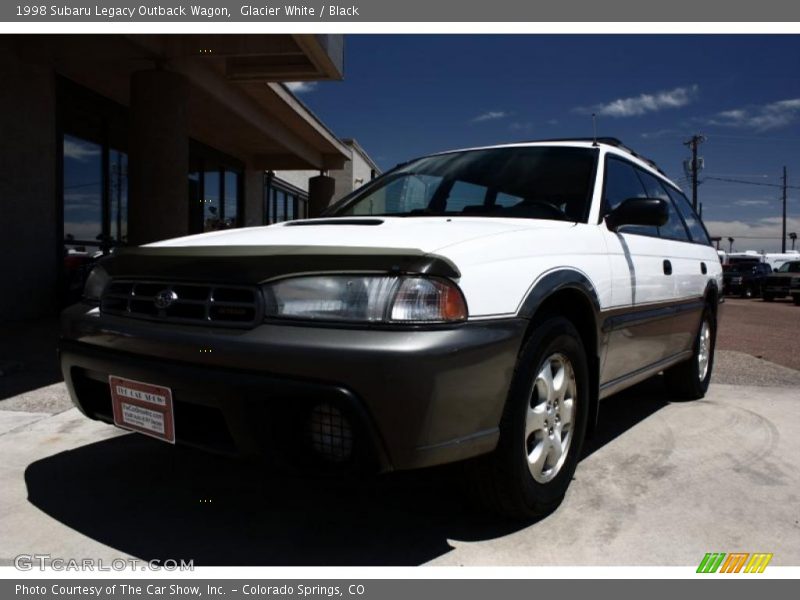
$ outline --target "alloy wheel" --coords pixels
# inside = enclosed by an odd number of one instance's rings
[[[707,319],[704,319],[701,328],[699,335],[698,351],[697,355],[698,365],[698,376],[701,381],[705,380],[708,371],[711,353],[711,328]]]
[[[525,432],[525,450],[529,469],[534,480],[540,483],[546,483],[552,480],[560,471],[565,461],[572,442],[575,419],[576,393],[576,382],[574,369],[569,359],[561,353],[555,353],[544,360],[535,379],[527,409]]]

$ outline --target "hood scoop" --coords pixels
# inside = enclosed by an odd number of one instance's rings
[[[374,226],[383,224],[385,222],[380,219],[356,219],[336,218],[334,219],[322,219],[310,220],[292,221],[285,224],[285,227],[309,226],[340,225]]]

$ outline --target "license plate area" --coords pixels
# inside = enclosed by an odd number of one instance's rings
[[[174,415],[172,393],[170,388],[109,375],[109,384],[111,392],[114,422],[119,427],[144,434],[171,443],[175,443]]]

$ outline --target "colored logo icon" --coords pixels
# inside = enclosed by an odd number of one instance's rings
[[[773,557],[773,553],[706,553],[695,572],[699,573],[763,573]]]

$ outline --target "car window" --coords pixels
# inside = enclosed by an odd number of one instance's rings
[[[695,213],[689,201],[684,195],[668,185],[664,185],[665,188],[672,199],[674,204],[678,209],[685,222],[691,236],[692,241],[708,245],[711,244],[706,231],[700,220]]]
[[[523,198],[516,196],[511,195],[503,192],[499,192],[496,197],[494,204],[496,206],[500,206],[505,208],[512,207],[523,202]]]
[[[415,175],[410,177],[396,178],[388,182],[369,197],[369,201],[354,206],[350,214],[354,216],[380,214],[395,212],[411,212],[425,209],[443,179],[439,177],[426,175]]]
[[[447,198],[445,211],[457,213],[468,212],[473,209],[468,207],[482,208],[486,199],[487,187],[461,181],[456,181],[451,188]]]
[[[606,161],[606,167],[604,183],[604,201],[607,213],[617,207],[624,201],[631,198],[641,198],[648,197],[645,189],[633,166],[629,163],[609,156]],[[627,225],[619,228],[620,232],[658,237],[658,228],[651,226],[641,226]]]
[[[800,262],[787,262],[782,265],[777,271],[783,273],[800,273]]]
[[[640,169],[636,169],[644,186],[648,197],[661,199],[666,201],[668,208],[668,220],[664,225],[658,228],[659,233],[662,238],[680,241],[690,241],[690,239],[681,217],[661,182],[654,176]]]
[[[419,217],[438,215],[549,219],[582,222],[586,222],[596,173],[598,150],[594,148],[557,146],[531,146],[498,148],[454,152],[426,157],[405,164],[375,180],[353,195],[347,197],[326,211],[325,216],[373,215]]]

